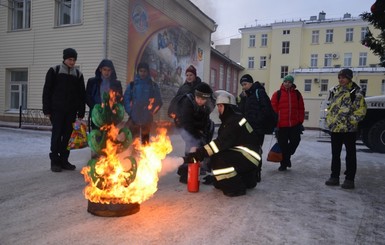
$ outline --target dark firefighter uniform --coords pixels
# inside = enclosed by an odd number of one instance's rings
[[[189,153],[186,160],[190,162],[194,159],[201,160],[205,157],[210,157],[210,166],[216,181],[214,183],[215,187],[222,190],[225,195],[230,196],[237,196],[246,194],[246,188],[254,188],[257,184],[257,174],[260,170],[261,154],[261,149],[258,143],[257,135],[251,126],[239,111],[235,104],[235,99],[233,95],[224,91],[218,91],[216,97],[216,104],[224,104],[224,111],[219,117],[222,123],[218,131],[218,137],[202,147],[198,148],[195,153]]]

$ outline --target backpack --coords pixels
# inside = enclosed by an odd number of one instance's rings
[[[168,116],[173,119],[176,120],[178,117],[180,105],[180,103],[182,100],[187,94],[177,94],[177,95],[173,97],[173,98],[170,102],[168,110]]]
[[[262,123],[264,127],[263,129],[263,133],[266,134],[272,134],[277,125],[278,121],[278,117],[277,113],[273,110],[270,99],[268,96],[266,96],[267,100],[266,106],[264,113],[264,119]],[[256,97],[258,102],[260,102],[259,93],[258,94],[258,89],[256,89]],[[259,103],[260,105],[262,104],[260,103]]]

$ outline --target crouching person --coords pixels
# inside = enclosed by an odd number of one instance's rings
[[[246,189],[254,188],[257,184],[257,174],[260,170],[261,154],[261,149],[256,138],[258,137],[256,133],[239,111],[235,103],[235,97],[226,91],[221,90],[214,93],[221,123],[218,133],[218,137],[202,147],[198,148],[196,152],[190,153],[184,158],[185,162],[193,162],[194,159],[200,161],[206,157],[210,157],[210,165],[214,178],[214,186],[223,191],[224,195],[233,197],[246,194]]]

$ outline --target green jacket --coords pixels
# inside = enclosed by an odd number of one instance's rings
[[[358,128],[358,123],[363,120],[366,114],[367,107],[365,101],[364,96],[362,95],[360,87],[354,82],[350,82],[344,87],[338,85],[331,89],[329,99],[330,103],[328,107],[328,110],[326,118],[326,122],[331,132],[335,133],[356,132]]]

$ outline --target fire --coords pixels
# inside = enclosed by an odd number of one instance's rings
[[[126,204],[129,203],[141,203],[149,198],[157,191],[158,175],[162,167],[162,161],[172,150],[172,145],[165,128],[161,128],[157,130],[157,135],[151,138],[150,143],[146,145],[141,145],[139,140],[135,140],[133,144],[132,155],[125,157],[121,155],[127,155],[128,151],[118,154],[119,145],[115,142],[119,142],[119,129],[113,125],[109,125],[108,137],[104,151],[105,155],[99,158],[95,165],[95,174],[98,178],[95,180],[87,174],[92,170],[90,166],[84,167],[81,172],[84,176],[87,185],[84,190],[85,198],[92,202],[108,204],[111,203],[115,204],[120,203]]]

